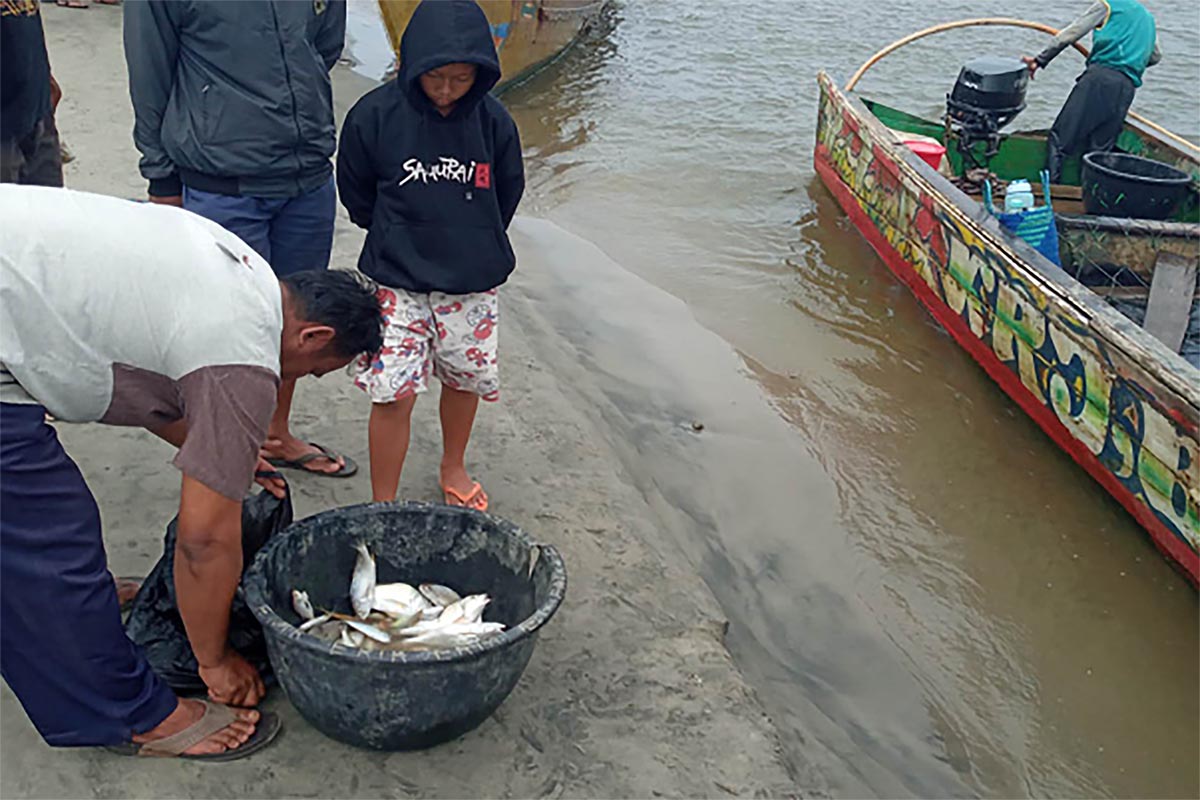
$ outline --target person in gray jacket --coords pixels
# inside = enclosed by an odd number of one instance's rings
[[[124,5],[124,46],[135,118],[134,141],[141,154],[140,171],[149,183],[149,201],[183,207],[221,224],[264,257],[278,276],[328,267],[334,227],[336,197],[331,161],[336,141],[330,74],[343,49],[346,17],[345,0],[129,0]],[[300,440],[287,428],[295,382],[283,381],[263,453],[272,464],[342,478],[358,469],[352,461],[322,446]]]

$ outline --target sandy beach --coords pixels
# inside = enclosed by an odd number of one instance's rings
[[[528,183],[511,235],[520,263],[501,296],[501,403],[481,408],[467,464],[490,492],[493,510],[563,553],[569,575],[567,601],[543,633],[524,678],[495,716],[461,739],[423,753],[385,754],[355,750],[321,736],[273,689],[265,704],[285,722],[278,744],[252,759],[222,766],[120,758],[95,750],[51,750],[42,743],[7,687],[0,690],[0,797],[1200,797],[1200,666],[1196,593],[1158,552],[1137,522],[1031,420],[928,313],[872,249],[815,172],[812,152],[820,116],[818,70],[843,80],[886,43],[943,19],[994,16],[988,0],[962,0],[918,9],[902,0],[854,0],[795,12],[792,2],[608,2],[562,60],[501,96],[520,129]],[[57,122],[77,159],[65,168],[68,187],[141,200],[118,7],[68,10],[42,3],[51,61],[65,92]],[[164,528],[176,511],[180,479],[166,445],[138,430],[59,424],[62,442],[82,467],[102,508],[111,568],[118,576],[144,574],[161,554]],[[1045,34],[985,27],[924,39],[891,55],[861,84],[862,98],[937,120],[960,69],[972,56],[1039,52]],[[363,470],[350,480],[293,475],[296,517],[367,500],[367,398],[342,373],[302,381],[292,421],[297,434],[352,455]],[[1200,29],[1186,0],[1154,0],[1164,60],[1148,72],[1133,109],[1195,142]],[[393,57],[374,0],[350,0],[346,50],[332,77],[338,117],[385,72]],[[435,391],[419,403],[401,497],[435,502],[441,444]],[[1084,62],[1067,52],[1029,86],[1028,105],[1010,132],[1048,129]],[[1004,14],[1062,27],[1082,8],[1012,0]],[[364,235],[339,217],[332,266],[353,269]]]
[[[692,426],[695,410],[676,406],[655,361],[671,357],[671,347],[641,345],[654,328],[588,327],[614,301],[631,296],[661,317],[665,341],[693,340],[697,352],[716,352],[714,370],[733,397],[756,392],[738,370],[733,351],[698,325],[683,304],[625,272],[596,248],[546,221],[521,216],[513,227],[519,270],[503,291],[502,401],[481,411],[468,461],[493,498],[493,511],[561,549],[571,578],[567,601],[545,632],[521,684],[492,719],[458,741],[424,752],[387,754],[356,750],[323,737],[296,714],[279,688],[272,691],[264,706],[282,714],[285,729],[275,746],[254,758],[220,766],[165,760],[131,760],[96,750],[54,750],[42,743],[7,686],[1,694],[0,797],[518,797],[781,796],[819,791],[783,765],[776,730],[726,651],[721,609],[669,530],[679,512],[663,493],[688,482],[686,465],[657,492],[627,467],[639,448],[663,441],[653,460],[703,455],[704,440],[720,422],[709,417],[702,432]],[[120,8],[63,9],[42,5],[51,61],[64,93],[57,124],[77,159],[65,168],[68,187],[139,199],[145,192],[131,138],[132,120],[123,59]],[[175,513],[180,482],[166,446],[143,431],[88,425],[58,425],[62,440],[85,474],[102,510],[110,567],[118,575],[144,574],[159,556],[164,527]],[[369,401],[342,373],[300,383],[292,429],[313,440],[346,451],[364,467],[356,477],[342,480],[297,475],[292,481],[297,517],[369,499],[366,438]],[[433,397],[420,402],[401,492],[407,499],[436,500],[440,440]],[[352,268],[363,238],[340,210],[332,264]],[[340,66],[334,76],[338,116],[371,84]],[[615,362],[631,364],[625,383],[615,387],[605,379]],[[638,388],[642,373],[657,390]],[[646,433],[638,442],[627,437],[635,428]]]

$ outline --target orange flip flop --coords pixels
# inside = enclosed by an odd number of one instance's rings
[[[474,482],[470,491],[465,495],[449,487],[443,486],[444,500],[447,505],[467,507],[484,512],[488,510],[489,498],[480,483]]]

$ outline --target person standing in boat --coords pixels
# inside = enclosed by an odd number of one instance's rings
[[[1049,64],[1057,55],[1089,32],[1093,32],[1093,44],[1085,72],[1080,76],[1057,117],[1049,134],[1046,166],[1054,183],[1059,183],[1065,158],[1091,152],[1112,150],[1145,70],[1161,60],[1154,17],[1138,0],[1102,0],[1094,3],[1065,29],[1037,56],[1022,57],[1032,75]]]

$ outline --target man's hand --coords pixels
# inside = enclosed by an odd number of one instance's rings
[[[257,677],[252,668],[231,651],[228,641],[230,607],[242,573],[242,503],[222,496],[185,472],[183,476],[174,563],[174,576],[178,609],[203,678],[217,700],[228,702],[262,694],[257,690],[253,691]]]
[[[157,204],[168,205],[183,208],[183,200],[182,195],[166,196],[158,196],[150,195],[148,198],[150,203]]]
[[[256,668],[230,648],[220,661],[212,666],[199,666],[199,675],[207,686],[209,698],[215,702],[233,706],[252,707],[257,705],[265,694],[265,687]]]
[[[1021,60],[1024,62],[1029,71],[1031,80],[1034,78],[1037,71],[1040,67],[1035,57],[1026,56],[1022,56]]]
[[[286,481],[278,472],[264,457],[260,455],[255,471],[256,473],[255,482],[277,498],[282,499],[286,492]],[[266,477],[263,473],[271,473],[271,477]]]

